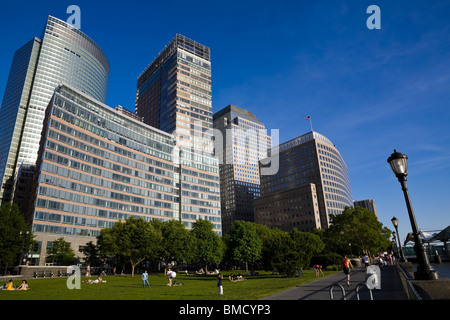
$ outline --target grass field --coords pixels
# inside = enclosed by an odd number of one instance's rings
[[[228,277],[231,272],[224,272],[223,288],[224,296],[218,296],[217,288],[216,275],[185,275],[177,274],[176,281],[183,284],[169,287],[167,278],[162,274],[150,274],[149,279],[151,286],[143,288],[140,273],[134,276],[106,276],[102,279],[107,282],[99,284],[90,284],[81,282],[81,289],[67,289],[67,278],[33,279],[27,280],[30,290],[26,291],[12,291],[0,290],[0,300],[256,300],[284,290],[316,280],[314,271],[306,270],[302,277],[290,278],[284,278],[277,275],[273,275],[269,272],[260,271],[258,276],[249,276],[243,281],[229,282]],[[326,276],[337,272],[335,271],[324,271]],[[81,280],[96,279],[96,277],[82,277]],[[19,285],[22,280],[15,280],[14,284]],[[237,275],[239,271],[234,270],[232,274]]]

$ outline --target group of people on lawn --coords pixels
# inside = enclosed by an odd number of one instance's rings
[[[22,280],[22,281],[21,285],[17,286],[14,285],[12,279],[9,280],[9,281],[2,286],[1,285],[0,289],[5,290],[28,290],[30,289],[26,280]]]

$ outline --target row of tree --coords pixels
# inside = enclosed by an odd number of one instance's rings
[[[391,244],[390,240],[391,231],[380,223],[372,212],[360,207],[348,207],[340,214],[330,216],[331,228],[324,230],[313,230],[313,232],[301,232],[296,229],[287,232],[250,222],[235,221],[231,229],[225,236],[221,237],[214,232],[212,223],[206,220],[199,220],[194,223],[192,229],[187,229],[181,221],[173,220],[162,222],[158,220],[147,221],[141,218],[131,217],[126,220],[115,223],[113,227],[102,229],[96,244],[89,242],[83,251],[90,266],[99,266],[104,261],[114,259],[115,265],[130,263],[133,275],[136,266],[145,261],[160,262],[167,264],[174,262],[201,264],[206,270],[209,264],[216,265],[221,263],[232,264],[240,264],[246,268],[270,270],[276,268],[281,274],[292,276],[300,269],[310,267],[311,261],[325,265],[339,263],[339,259],[353,248],[353,253],[374,253],[387,250]],[[5,204],[0,209],[0,262],[12,265],[17,257],[17,253],[32,242],[32,238],[17,237],[20,231],[22,235],[31,230],[21,217],[16,206]],[[65,264],[73,263],[75,255],[69,244],[62,237],[53,243],[53,247],[48,253],[48,260]]]
[[[176,220],[162,222],[157,220],[147,221],[141,218],[130,217],[123,222],[117,223],[111,228],[103,229],[95,247],[90,243],[91,250],[85,252],[88,261],[92,262],[99,257],[113,256],[120,261],[128,261],[131,265],[133,276],[136,265],[144,261],[160,261],[166,264],[175,263],[196,263],[201,265],[207,270],[209,265],[216,265],[221,263],[245,265],[245,269],[249,271],[249,263],[252,268],[278,269],[280,273],[290,276],[294,275],[297,270],[308,266],[312,257],[322,251],[325,245],[317,234],[300,232],[296,229],[286,232],[250,222],[240,221],[235,221],[229,233],[222,238],[214,232],[212,223],[201,219],[195,222],[191,230],[186,229],[183,223]]]
[[[353,245],[354,253],[374,253],[387,250],[391,244],[390,240],[391,231],[380,223],[372,212],[360,207],[348,207],[340,214],[330,216],[331,226],[328,230],[315,230],[311,232],[301,232],[296,229],[287,232],[250,222],[235,221],[231,229],[223,238],[214,233],[212,223],[205,220],[197,220],[190,231],[178,220],[163,222],[155,220],[149,222],[139,218],[130,218],[122,223],[117,223],[111,228],[103,229],[97,241],[96,251],[108,256],[113,256],[122,261],[129,261],[134,274],[134,268],[140,263],[145,260],[167,262],[199,263],[207,269],[208,264],[243,264],[248,272],[250,263],[252,269],[276,269],[284,275],[292,276],[300,269],[309,267],[313,258],[315,262],[323,264],[339,264],[342,255],[347,254]],[[99,254],[88,254],[88,258]]]

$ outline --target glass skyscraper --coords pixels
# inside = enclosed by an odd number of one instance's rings
[[[268,151],[271,147],[271,137],[267,135],[267,131],[264,125],[253,113],[233,105],[229,105],[214,114],[214,128],[220,131],[223,144],[220,156],[221,205],[222,215],[222,223],[223,233],[227,233],[231,228],[232,224],[235,220],[254,221],[254,209],[253,204],[254,198],[260,196],[260,179],[258,161],[268,156]]]
[[[315,228],[327,229],[330,224],[328,215],[341,213],[346,206],[352,206],[353,202],[347,166],[338,150],[328,138],[319,133],[312,131],[306,134],[286,142],[278,146],[279,168],[277,174],[261,176],[261,197],[255,200],[255,218],[256,222],[285,230],[296,228],[302,231],[310,231]]]
[[[47,109],[44,122],[44,133],[40,146],[28,216],[28,220],[32,222],[32,231],[39,246],[37,250],[28,256],[32,264],[44,265],[46,249],[51,246],[54,240],[63,237],[80,256],[79,249],[91,240],[94,244],[102,228],[111,227],[120,219],[124,220],[131,216],[140,217],[146,220],[159,219],[163,221],[176,218],[178,214],[176,195],[177,191],[172,154],[174,146],[174,140],[172,135],[147,125],[131,113],[121,108],[111,108],[96,100],[81,91],[66,85],[61,85],[56,90]]]
[[[109,71],[109,63],[104,53],[94,41],[82,32],[71,25],[49,15],[41,39],[34,38],[15,52],[0,111],[0,147],[2,151],[0,162],[0,198],[3,202],[12,200],[14,189],[14,181],[20,164],[32,164],[36,163],[45,111],[56,87],[62,81],[69,84],[100,101],[105,102],[107,90]]]
[[[181,170],[181,176],[176,172],[180,209],[180,219],[187,227],[191,227],[193,222],[201,218],[212,222],[215,231],[221,234],[220,187],[218,160],[214,157],[212,107],[212,90],[210,52],[209,48],[184,36],[177,34],[138,77],[135,110],[136,114],[144,119],[145,123],[169,133],[173,134],[176,144],[174,161]]]

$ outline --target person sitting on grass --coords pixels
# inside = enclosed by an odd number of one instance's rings
[[[236,280],[238,281],[242,281],[246,279],[239,273]]]
[[[23,280],[22,283],[16,290],[28,290],[30,289],[28,285],[26,280]]]
[[[5,290],[16,290],[15,286],[13,284],[12,279],[10,279],[7,285]]]
[[[196,274],[205,274],[205,272],[203,268],[202,268],[198,271],[196,271]]]

